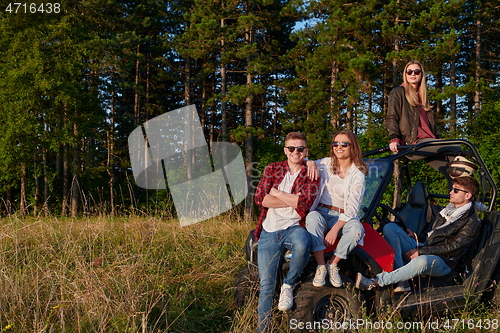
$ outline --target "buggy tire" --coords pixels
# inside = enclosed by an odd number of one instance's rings
[[[300,285],[296,292],[295,301],[295,306],[288,314],[289,327],[291,332],[314,332],[336,330],[334,331],[350,332],[355,330],[350,329],[349,324],[361,318],[363,314],[361,296],[360,292],[350,287],[346,288],[343,286],[339,288],[335,288],[329,285],[322,287],[314,287],[312,284],[312,279],[308,279]],[[343,322],[344,325],[340,326]]]
[[[500,288],[496,284],[494,291],[493,300],[494,304],[498,307],[500,307]]]
[[[254,264],[249,263],[242,268],[238,274],[235,284],[235,289],[234,296],[236,305],[239,307],[243,306],[248,303],[250,299],[256,298],[258,295],[260,279],[259,278],[258,268]]]
[[[482,299],[484,301],[489,302],[493,305],[497,307],[500,307],[500,263],[498,263],[494,270],[490,279],[489,284],[485,291],[483,292]]]

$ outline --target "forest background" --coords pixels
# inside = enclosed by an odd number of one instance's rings
[[[384,124],[389,91],[402,82],[402,70],[408,60],[417,59],[424,64],[432,104],[443,138],[467,138],[477,146],[496,180],[500,175],[499,127],[500,6],[497,0],[386,0],[382,1],[294,0],[149,0],[127,1],[105,0],[64,0],[48,14],[46,1],[33,0],[26,6],[16,6],[10,1],[0,0],[0,214],[61,216],[143,214],[176,217],[169,191],[142,190],[134,184],[126,140],[133,129],[150,119],[183,106],[196,104],[207,142],[228,141],[241,145],[251,189],[259,181],[260,171],[268,163],[283,159],[283,136],[290,131],[302,131],[309,137],[310,159],[327,156],[331,133],[341,129],[352,129],[360,138],[364,151],[389,144]]]

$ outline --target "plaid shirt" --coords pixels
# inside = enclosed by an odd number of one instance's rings
[[[255,201],[258,206],[261,207],[261,210],[257,226],[254,233],[254,239],[258,240],[263,227],[263,223],[267,215],[268,209],[269,208],[261,206],[264,198],[270,192],[273,187],[277,189],[284,178],[287,172],[289,172],[288,161],[283,161],[270,164],[266,167],[256,190],[255,197]],[[303,162],[301,169],[298,176],[294,182],[291,192],[292,194],[301,193],[295,210],[301,218],[299,224],[303,227],[305,227],[305,218],[310,208],[314,202],[319,190],[319,179],[312,181],[307,175],[307,170],[306,162]]]

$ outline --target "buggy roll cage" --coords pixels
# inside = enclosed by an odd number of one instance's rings
[[[450,146],[455,145],[466,146],[468,150],[463,150],[457,154],[441,154],[444,156],[448,155],[453,156],[458,155],[467,156],[467,158],[471,158],[478,167],[477,171],[479,178],[480,190],[476,201],[488,203],[488,211],[494,211],[497,198],[497,187],[492,177],[478,151],[472,143],[466,140],[461,139],[445,140],[428,141],[423,143],[412,145],[402,145],[398,146],[398,153],[377,157],[377,155],[383,154],[391,151],[389,146],[379,148],[362,153],[363,159],[374,160],[383,160],[392,162],[388,171],[388,175],[384,180],[384,184],[380,186],[373,202],[379,202],[394,173],[395,178],[394,207],[400,208],[403,183],[399,170],[400,159],[404,158],[401,174],[405,175],[406,184],[406,188],[410,189],[412,185],[408,165],[408,159],[404,157],[414,153],[425,147],[434,146]],[[365,210],[365,220],[370,221],[375,213],[376,207],[372,205]],[[436,197],[448,197],[445,195],[432,195]]]

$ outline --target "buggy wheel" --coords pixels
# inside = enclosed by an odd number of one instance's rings
[[[259,285],[260,279],[259,280],[258,268],[254,265],[249,263],[244,267],[242,268],[238,274],[235,284],[235,291],[234,296],[236,305],[240,307],[248,303],[250,299],[256,298],[258,294],[259,289]]]
[[[328,331],[332,330],[345,332],[356,331],[351,329],[349,324],[355,323],[357,319],[362,318],[362,309],[361,294],[356,290],[352,288],[335,288],[328,285],[320,288],[312,286],[312,279],[308,279],[296,290],[295,306],[289,313],[289,326],[292,332],[311,332]]]
[[[500,262],[495,268],[489,281],[489,285],[483,293],[482,298],[483,301],[490,302],[493,306],[498,307],[500,307]]]

